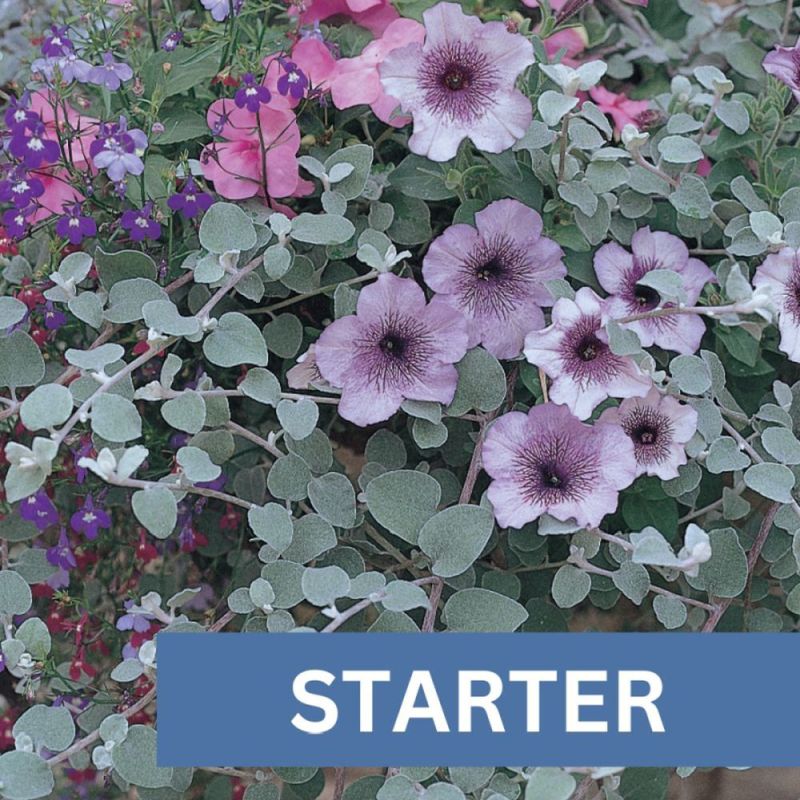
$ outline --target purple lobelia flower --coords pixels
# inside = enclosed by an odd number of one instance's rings
[[[513,198],[493,202],[475,215],[475,227],[465,224],[453,225],[432,243],[423,263],[423,277],[439,298],[463,313],[467,319],[470,348],[480,344],[498,358],[514,358],[521,353],[526,333],[544,327],[544,316],[540,307],[553,305],[553,299],[545,285],[545,281],[566,276],[562,249],[552,240],[542,236],[542,219],[538,213]]]
[[[46,549],[46,557],[48,562],[66,571],[76,567],[77,563],[67,535],[66,529],[62,527],[59,537],[58,543],[52,547]]]
[[[202,191],[197,185],[193,178],[189,177],[184,184],[180,192],[174,194],[169,197],[167,203],[169,207],[172,211],[179,211],[185,218],[190,219],[207,210],[213,203],[213,196],[207,192]]]
[[[151,626],[151,621],[156,618],[151,614],[147,613],[140,609],[135,613],[130,613],[130,609],[135,606],[133,600],[126,600],[124,603],[125,610],[129,612],[120,617],[116,624],[116,628],[121,631],[131,630],[141,633],[148,631]]]
[[[89,72],[86,78],[87,82],[103,87],[113,92],[118,90],[123,82],[130,80],[133,76],[133,70],[127,63],[115,61],[113,54],[107,51],[103,57],[103,64],[92,68]]]
[[[105,169],[110,180],[119,185],[127,174],[140,175],[145,168],[141,157],[147,146],[147,136],[139,129],[128,129],[126,118],[122,115],[117,123],[105,123],[101,125],[97,135],[90,147],[90,153],[94,166],[99,169]]]
[[[201,0],[201,3],[206,10],[210,12],[213,19],[219,22],[223,21],[229,16],[231,9],[232,4],[234,16],[239,13],[243,5],[243,0],[233,0],[233,4],[230,0]]]
[[[580,422],[565,406],[547,403],[532,407],[528,413],[510,412],[500,417],[488,430],[482,452],[484,468],[493,480],[487,492],[499,526],[519,528],[546,513],[562,521],[573,519],[583,527],[597,527],[605,515],[615,512],[619,491],[630,485],[635,478],[636,466],[632,443],[619,426],[598,423],[593,426]]]
[[[76,203],[65,206],[63,213],[55,224],[55,230],[58,235],[68,240],[71,244],[76,245],[80,243],[86,238],[96,235],[97,227],[93,218],[82,213],[82,207],[80,203]]]
[[[91,64],[82,59],[74,51],[58,57],[36,59],[31,65],[32,71],[43,76],[46,81],[52,83],[55,79],[57,74],[64,83],[69,84],[76,80],[82,83],[87,82],[89,74],[93,68]]]
[[[60,153],[58,144],[47,137],[46,129],[41,122],[36,122],[28,126],[29,132],[19,130],[12,135],[9,145],[9,151],[12,156],[22,161],[26,167],[33,169],[56,162]]]
[[[398,100],[403,110],[413,115],[414,127],[409,143],[411,151],[437,161],[445,161],[454,157],[461,141],[468,136],[478,149],[493,153],[503,152],[524,135],[532,119],[531,102],[514,87],[518,75],[534,62],[532,45],[524,36],[508,32],[504,23],[498,21],[483,23],[476,17],[466,15],[457,3],[440,3],[423,14],[426,36],[424,44],[412,44],[389,53],[379,68],[384,91]]]
[[[60,27],[52,24],[50,33],[44,37],[41,47],[41,51],[44,56],[50,58],[56,58],[65,55],[74,51],[74,46],[68,35],[68,29],[66,26]]]
[[[243,77],[241,86],[234,95],[234,103],[239,108],[247,108],[247,110],[254,113],[258,112],[260,105],[269,103],[271,99],[271,92],[264,86],[259,84],[252,73],[246,73]]]
[[[57,330],[65,324],[66,324],[67,318],[65,314],[54,306],[52,301],[47,301],[43,315],[44,327],[48,330]]]
[[[564,298],[557,300],[552,313],[552,324],[544,330],[530,333],[526,339],[524,353],[529,362],[541,368],[552,380],[550,397],[554,402],[566,404],[579,419],[587,419],[596,406],[608,397],[645,397],[652,384],[651,379],[641,372],[632,358],[615,355],[611,350],[603,327],[606,321],[601,300],[590,288],[584,287],[578,291],[574,300]]]
[[[41,489],[34,494],[25,498],[20,502],[19,509],[19,514],[23,519],[34,522],[37,528],[41,531],[59,522],[59,516],[56,508],[44,490]]]
[[[28,128],[32,127],[41,120],[38,114],[30,110],[30,96],[28,92],[24,92],[20,98],[16,98],[12,97],[4,114],[4,120],[9,130],[12,134],[22,133]]]
[[[637,230],[632,239],[631,253],[613,241],[599,248],[595,255],[594,266],[600,284],[611,296],[606,302],[608,315],[615,319],[674,305],[663,301],[656,289],[637,283],[651,270],[670,270],[680,275],[687,305],[695,305],[705,285],[716,280],[714,273],[699,259],[690,258],[688,249],[680,238],[665,232],[652,232],[648,226]],[[701,316],[693,314],[672,314],[644,319],[624,325],[636,332],[643,346],[657,345],[684,354],[696,353],[705,330],[705,325]]]
[[[758,289],[762,287],[770,289],[772,302],[778,313],[778,325],[781,335],[779,348],[794,362],[800,363],[800,250],[786,247],[776,253],[770,254],[756,270],[752,284]]]
[[[598,422],[619,425],[633,443],[637,469],[637,476],[645,474],[668,480],[678,477],[678,467],[687,463],[685,445],[696,432],[698,416],[694,409],[680,403],[674,398],[660,393],[654,386],[645,398],[627,398],[617,407],[606,409],[600,417]]]
[[[309,80],[305,73],[293,62],[283,58],[279,58],[278,60],[282,73],[277,81],[277,88],[280,94],[284,96],[290,95],[293,99],[298,100],[304,96],[309,85]]]
[[[121,222],[122,227],[129,231],[132,240],[138,242],[148,239],[154,240],[159,238],[161,234],[161,226],[152,216],[153,210],[153,206],[152,202],[148,202],[140,209],[133,209],[125,211],[122,215]]]
[[[28,219],[36,210],[36,206],[30,206],[26,209],[9,209],[3,213],[3,225],[7,234],[12,238],[16,240],[20,240],[26,236],[30,227]]]
[[[778,46],[764,57],[762,64],[764,70],[788,86],[791,90],[795,99],[800,102],[800,40],[792,47]]]
[[[182,41],[183,41],[184,35],[181,31],[176,30],[168,33],[161,42],[161,49],[167,52],[174,52]]]
[[[371,285],[362,290],[358,298],[356,314],[338,319],[323,332],[315,347],[316,362],[322,376],[334,386],[342,389],[342,397],[338,408],[342,417],[362,427],[388,419],[406,399],[451,403],[458,378],[454,364],[465,356],[468,340],[465,318],[450,306],[437,301],[427,304],[422,290],[412,279],[402,279],[390,273],[384,273]]]
[[[41,181],[21,167],[16,167],[9,172],[8,177],[0,182],[0,202],[11,203],[17,208],[26,208],[44,193],[44,187]]]
[[[94,501],[91,495],[87,495],[85,499],[82,507],[71,516],[70,524],[72,529],[77,532],[82,533],[90,540],[96,539],[100,529],[109,529],[111,526],[111,519],[108,513],[102,508],[94,505]]]

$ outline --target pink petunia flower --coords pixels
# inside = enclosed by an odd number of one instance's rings
[[[649,102],[644,100],[640,101],[629,99],[625,93],[615,93],[601,86],[596,86],[588,90],[592,100],[602,112],[612,118],[616,134],[618,138],[626,124],[634,124],[637,128],[641,127],[639,120],[640,115],[649,109]]]
[[[632,239],[630,252],[613,241],[603,246],[595,253],[594,266],[600,284],[611,296],[606,303],[609,317],[617,319],[671,305],[664,302],[656,290],[637,283],[651,270],[669,270],[680,274],[687,305],[695,305],[706,283],[717,281],[714,274],[700,259],[691,258],[684,242],[676,236],[665,232],[652,232],[648,226],[637,230]],[[705,323],[698,314],[671,314],[627,323],[626,327],[636,332],[645,347],[655,345],[684,354],[696,353],[705,330]]]
[[[637,476],[646,474],[668,480],[678,477],[678,467],[687,463],[685,445],[693,436],[697,428],[698,415],[694,409],[679,402],[674,398],[660,393],[654,386],[646,397],[626,399],[617,407],[606,409],[601,415],[598,422],[619,425],[631,440],[634,446]]]
[[[598,405],[608,397],[645,397],[652,384],[651,379],[641,371],[632,359],[614,354],[609,347],[607,335],[603,327],[608,320],[601,299],[587,286],[578,291],[574,300],[562,298],[557,301],[552,311],[552,324],[544,330],[531,333],[526,337],[524,353],[529,362],[541,368],[552,380],[549,397],[555,402],[565,404],[580,419],[587,419]]]
[[[493,153],[503,152],[524,135],[532,119],[531,101],[514,87],[519,74],[534,62],[532,45],[524,36],[510,33],[502,22],[483,23],[476,17],[466,15],[458,4],[443,2],[425,11],[423,15],[426,33],[425,45],[412,44],[389,53],[380,68],[381,81],[387,94],[398,99],[403,110],[413,115],[414,127],[409,143],[411,151],[435,161],[446,161],[454,157],[462,140],[468,138],[481,150]]]
[[[757,269],[753,279],[753,284],[757,289],[764,287],[771,289],[772,301],[778,312],[778,325],[781,335],[780,348],[794,363],[800,363],[800,250],[786,247],[776,253],[770,254]]]
[[[292,110],[263,106],[255,113],[237,107],[232,99],[222,99],[213,102],[209,108],[207,118],[210,128],[226,141],[209,144],[202,152],[201,161],[204,178],[213,182],[216,192],[229,199],[244,199],[256,196],[268,198],[278,197],[303,196],[312,190],[313,186],[299,177],[297,154],[300,144],[300,133]]]
[[[600,423],[591,426],[581,422],[563,405],[547,403],[532,407],[528,413],[510,412],[498,418],[488,430],[482,452],[484,468],[493,479],[487,494],[500,527],[520,528],[546,513],[561,521],[574,520],[583,527],[597,527],[605,515],[616,510],[619,492],[631,484],[636,476],[636,462],[632,442],[619,426]]]
[[[298,14],[301,25],[313,25],[335,16],[347,16],[356,24],[371,31],[375,35],[381,35],[392,22],[400,16],[390,0],[295,0],[290,7],[290,14]]]
[[[764,57],[762,64],[764,70],[788,86],[791,90],[795,100],[800,101],[800,40],[791,47],[777,46]]]
[[[542,236],[542,219],[537,212],[514,199],[495,201],[475,215],[475,227],[465,224],[453,225],[432,243],[423,263],[423,277],[440,299],[462,312],[468,320],[469,348],[481,344],[497,358],[514,358],[521,353],[526,334],[544,327],[544,316],[540,307],[552,305],[553,299],[544,281],[565,277],[567,269],[563,262],[563,251],[553,240]]]
[[[454,395],[458,377],[454,364],[462,359],[467,349],[466,323],[462,315],[446,304],[433,302],[427,305],[422,289],[412,279],[402,279],[390,273],[384,273],[371,285],[362,290],[359,295],[356,314],[340,318],[328,326],[316,343],[315,352],[317,366],[323,378],[342,390],[339,412],[342,417],[360,426],[365,426],[386,420],[395,413],[406,399],[451,403]]]
[[[410,19],[398,19],[391,23],[380,37],[369,43],[358,57],[340,59],[336,65],[336,73],[330,83],[332,101],[337,108],[343,109],[362,104],[370,105],[373,111],[379,119],[396,127],[401,127],[411,121],[411,117],[394,114],[398,109],[399,101],[385,92],[380,79],[379,68],[390,52],[414,43],[421,44],[425,36],[425,28],[419,23]]]

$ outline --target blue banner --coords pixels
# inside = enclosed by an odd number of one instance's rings
[[[512,765],[561,766],[569,764],[644,766],[800,766],[800,740],[792,726],[800,711],[797,677],[800,666],[800,637],[788,634],[337,634],[281,634],[160,634],[157,639],[158,677],[158,759],[161,766],[489,766]]]

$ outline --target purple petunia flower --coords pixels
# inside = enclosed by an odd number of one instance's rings
[[[77,563],[73,552],[65,529],[62,527],[57,545],[46,549],[46,555],[48,562],[66,571],[76,567]]]
[[[595,255],[594,265],[599,283],[612,296],[605,302],[610,318],[621,318],[675,304],[664,302],[656,290],[648,286],[637,284],[651,270],[670,270],[680,275],[687,305],[695,305],[706,283],[716,280],[714,273],[699,259],[691,258],[684,242],[676,236],[665,232],[652,232],[648,226],[637,230],[632,239],[631,253],[613,241],[599,248]],[[671,314],[660,317],[654,317],[628,323],[624,326],[635,331],[644,347],[655,345],[684,354],[696,353],[705,330],[705,325],[701,316],[693,314]]]
[[[94,236],[97,232],[97,227],[93,218],[82,213],[82,207],[80,203],[75,203],[65,207],[64,212],[59,218],[55,225],[55,230],[58,235],[69,240],[70,244],[77,245],[86,238]]]
[[[85,499],[82,507],[71,516],[70,524],[72,529],[77,532],[82,533],[90,540],[96,539],[100,529],[109,529],[111,526],[111,519],[109,515],[103,508],[95,506],[91,495],[87,495]]]
[[[154,240],[159,238],[161,234],[161,225],[152,218],[153,206],[152,202],[148,202],[140,209],[133,209],[125,211],[122,215],[121,220],[122,227],[129,231],[132,240],[138,242],[148,239]]]
[[[475,227],[465,224],[453,225],[432,243],[423,263],[423,275],[426,282],[442,300],[462,312],[467,317],[470,349],[480,344],[498,358],[514,358],[521,353],[526,333],[545,327],[541,306],[551,306],[554,300],[544,284],[548,280],[565,277],[566,271],[561,248],[552,240],[542,236],[542,219],[538,213],[514,199],[504,199],[493,203],[475,215]]]
[[[290,95],[293,99],[298,100],[303,98],[309,85],[309,80],[305,73],[293,62],[280,57],[278,60],[282,73],[277,81],[277,88],[280,94],[284,96]]]
[[[218,22],[223,21],[229,16],[231,9],[231,0],[201,0],[201,3],[206,10],[210,12],[213,19]],[[233,0],[233,9],[234,15],[238,14],[241,10],[244,0]]]
[[[654,386],[645,398],[632,398],[624,400],[618,407],[606,409],[600,417],[598,422],[619,425],[633,443],[637,476],[645,474],[668,480],[678,477],[678,467],[687,463],[687,457],[684,446],[696,432],[698,417],[697,412],[689,406],[681,404],[674,398],[660,393]]]
[[[59,516],[56,508],[44,490],[41,489],[34,494],[25,498],[20,502],[19,509],[19,514],[23,519],[34,522],[37,528],[41,531],[59,522]]]
[[[172,31],[165,36],[161,43],[161,49],[167,52],[174,52],[182,41],[183,41],[184,35],[181,31]]]
[[[800,363],[800,250],[786,247],[777,252],[770,254],[756,270],[752,283],[758,289],[763,287],[770,290],[772,302],[778,313],[778,325],[781,335],[780,348],[792,362]]]
[[[207,192],[200,190],[193,178],[189,177],[179,192],[170,196],[168,199],[167,204],[172,211],[179,211],[185,218],[190,219],[207,210],[213,203],[213,196]]]
[[[380,66],[381,81],[386,94],[398,100],[403,110],[413,115],[414,127],[409,143],[411,151],[435,161],[446,161],[454,157],[461,141],[468,136],[479,150],[496,153],[506,150],[528,130],[532,117],[531,101],[514,87],[520,73],[534,62],[532,45],[524,36],[508,32],[504,23],[498,21],[482,23],[477,17],[466,15],[457,3],[440,3],[422,14],[427,35],[424,44],[414,44],[391,51]]]
[[[43,315],[44,325],[47,330],[57,330],[65,324],[66,324],[67,318],[63,312],[55,308],[51,301],[47,301]]]
[[[265,86],[259,84],[252,73],[246,73],[242,79],[242,85],[237,91],[234,96],[234,103],[239,108],[247,108],[247,110],[254,113],[258,112],[260,105],[269,103],[271,99],[271,94]]]
[[[133,70],[127,63],[115,61],[112,53],[106,52],[103,57],[103,63],[101,66],[93,67],[89,72],[86,78],[87,82],[104,87],[110,91],[117,91],[123,82],[130,80],[133,76]]]
[[[597,527],[605,515],[615,511],[618,501],[618,493],[632,483],[637,472],[632,442],[618,426],[598,423],[593,426],[580,422],[565,406],[547,403],[532,407],[528,413],[511,412],[499,417],[488,430],[482,452],[484,468],[493,479],[487,493],[499,526],[519,528],[546,513],[561,521],[574,520],[583,527]]]
[[[640,371],[633,359],[614,354],[609,347],[607,335],[603,328],[607,321],[600,298],[587,286],[578,291],[574,300],[562,298],[557,301],[552,312],[552,324],[544,330],[531,333],[526,339],[524,353],[529,362],[541,368],[552,380],[550,397],[554,402],[565,404],[580,419],[588,418],[596,406],[609,397],[644,397],[652,385],[651,379]]]
[[[762,64],[764,70],[785,84],[790,88],[795,99],[800,102],[800,40],[792,47],[778,46],[764,57]]]
[[[56,58],[74,51],[74,46],[68,35],[68,29],[66,26],[60,27],[53,25],[51,27],[51,33],[44,37],[41,47],[41,51],[44,56],[50,58]]]
[[[140,157],[147,147],[147,137],[141,129],[127,129],[127,119],[122,115],[117,123],[106,123],[101,126],[95,139],[90,146],[90,153],[94,166],[99,169],[106,169],[109,179],[120,185],[127,174],[140,175],[144,169],[144,163]]]
[[[11,203],[17,208],[27,208],[33,201],[44,193],[44,187],[41,181],[33,175],[29,174],[21,166],[11,170],[7,178],[0,182],[0,202]]]
[[[397,411],[405,399],[451,403],[457,383],[457,372],[454,365],[466,354],[468,339],[465,318],[446,303],[434,301],[427,305],[422,289],[412,280],[399,278],[391,273],[384,273],[371,285],[362,290],[358,298],[356,314],[338,319],[323,332],[315,347],[317,365],[323,377],[333,385],[343,390],[339,410],[342,417],[362,427],[385,420]]]
[[[9,145],[9,151],[11,155],[20,160],[30,169],[35,169],[41,166],[53,163],[58,160],[60,152],[57,142],[47,138],[45,126],[40,122],[35,122],[29,129],[28,133],[19,130],[12,135]]]

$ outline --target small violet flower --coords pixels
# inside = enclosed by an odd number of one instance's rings
[[[57,330],[67,322],[67,317],[63,312],[55,308],[51,301],[47,301],[43,315],[44,325],[47,330]]]
[[[210,12],[213,19],[218,22],[224,21],[229,16],[231,9],[231,4],[230,0],[201,0],[203,7]],[[234,0],[233,5],[233,10],[235,16],[239,13],[243,5],[244,0]]]
[[[110,180],[116,183],[122,183],[127,174],[140,175],[145,168],[141,157],[147,146],[147,137],[141,129],[127,129],[127,119],[122,115],[117,123],[106,123],[100,126],[97,136],[90,146],[90,155],[96,168],[106,170]]]
[[[446,161],[454,157],[461,141],[468,137],[479,150],[494,153],[505,151],[528,130],[532,117],[531,101],[515,88],[516,79],[524,69],[535,62],[531,43],[521,35],[508,32],[504,23],[497,21],[484,23],[474,16],[466,15],[459,4],[444,2],[426,10],[423,15],[426,37],[424,44],[413,44],[389,52],[379,70],[385,93],[399,100],[402,109],[413,116],[414,128],[409,144],[411,151],[435,161]]]
[[[277,88],[280,94],[284,96],[290,96],[297,101],[304,96],[309,85],[309,80],[305,73],[299,68],[295,62],[281,58],[278,59],[282,72],[277,81]]]
[[[151,626],[150,621],[156,618],[153,615],[145,612],[135,605],[133,600],[126,600],[124,604],[125,609],[130,612],[130,609],[135,608],[138,610],[134,613],[127,613],[119,618],[116,624],[116,628],[121,631],[132,630],[139,633],[147,632]]]
[[[26,129],[31,128],[37,123],[42,121],[40,117],[36,112],[30,110],[30,96],[27,91],[19,98],[11,98],[4,115],[4,121],[9,130],[12,134],[23,133]]]
[[[36,212],[35,206],[31,206],[26,209],[9,209],[3,213],[3,225],[7,234],[15,240],[21,240],[26,236],[30,226],[29,217]]]
[[[68,29],[66,26],[60,27],[52,24],[50,34],[46,35],[43,40],[41,47],[41,51],[44,56],[50,58],[60,57],[74,51],[74,46],[68,35]]]
[[[764,57],[762,64],[764,70],[785,84],[790,88],[795,99],[800,103],[800,39],[791,47],[778,46]]]
[[[30,174],[20,167],[13,168],[7,178],[0,182],[0,202],[9,203],[20,209],[27,207],[44,193],[44,184],[34,175]]]
[[[9,152],[13,157],[22,161],[29,169],[36,169],[44,165],[51,164],[58,160],[60,153],[57,142],[47,138],[47,132],[44,125],[40,122],[34,122],[29,128],[28,134],[24,130],[13,133],[8,148]]]
[[[72,515],[70,522],[71,527],[75,532],[82,533],[90,540],[96,539],[100,529],[109,529],[111,526],[111,519],[108,513],[102,508],[94,506],[94,501],[91,495],[87,495],[81,508]]]
[[[48,562],[58,567],[62,570],[67,571],[76,567],[77,563],[73,552],[65,529],[62,527],[57,545],[46,549],[46,557]]]
[[[562,298],[557,301],[552,311],[552,324],[544,330],[530,333],[526,339],[524,353],[529,362],[541,368],[551,379],[550,398],[557,403],[563,403],[580,419],[587,419],[597,405],[609,397],[645,397],[652,384],[650,378],[642,372],[631,358],[615,355],[610,348],[604,326],[607,321],[600,298],[587,286],[578,291],[574,300]]]
[[[356,314],[339,318],[323,332],[315,347],[316,362],[322,376],[333,385],[343,390],[339,410],[342,417],[360,426],[370,425],[387,419],[398,410],[405,399],[451,403],[457,383],[457,372],[454,365],[466,354],[468,339],[465,318],[448,304],[435,300],[427,305],[422,289],[411,279],[402,279],[390,273],[384,273],[371,285],[362,290],[358,298]]]
[[[271,92],[264,86],[259,84],[252,73],[246,73],[243,77],[241,86],[234,95],[234,103],[239,108],[245,108],[254,113],[258,111],[260,105],[269,103],[271,98]]]
[[[55,224],[55,230],[58,235],[66,239],[73,245],[80,244],[84,239],[96,235],[97,231],[96,223],[93,218],[82,213],[82,207],[80,203],[76,203],[66,206],[64,211]]]
[[[56,508],[44,490],[40,489],[36,493],[25,498],[20,502],[19,509],[19,514],[23,519],[34,522],[37,528],[42,531],[59,522],[59,516]]]
[[[122,227],[129,231],[132,240],[138,242],[148,239],[154,240],[159,238],[161,234],[161,226],[152,216],[153,210],[153,206],[152,202],[148,202],[140,209],[131,209],[126,211],[122,214],[121,221]]]
[[[166,52],[174,52],[182,41],[183,41],[184,35],[181,31],[172,31],[165,36],[161,43],[161,49]]]
[[[112,53],[106,52],[103,57],[103,64],[92,68],[89,72],[86,79],[90,83],[103,87],[113,92],[117,91],[123,82],[130,80],[133,76],[133,70],[127,63],[115,61]]]
[[[616,510],[619,492],[631,484],[637,474],[632,442],[619,426],[600,423],[591,426],[581,422],[564,406],[549,403],[534,406],[528,413],[512,412],[500,416],[488,430],[482,452],[484,468],[493,479],[487,493],[499,526],[519,528],[546,513],[561,521],[575,520],[582,527],[597,527],[605,515]]]
[[[197,185],[193,178],[189,177],[180,191],[170,196],[167,201],[168,206],[172,211],[179,212],[186,218],[190,219],[207,210],[213,203],[213,196],[207,192],[202,191]]]
[[[561,248],[552,240],[542,236],[542,219],[538,213],[514,199],[503,199],[492,203],[475,215],[475,227],[465,224],[453,225],[432,243],[423,263],[423,277],[440,299],[457,309],[467,318],[470,349],[480,344],[498,358],[513,358],[521,354],[526,334],[544,327],[544,316],[540,307],[553,305],[553,299],[545,285],[545,281],[564,277],[567,272]]]

